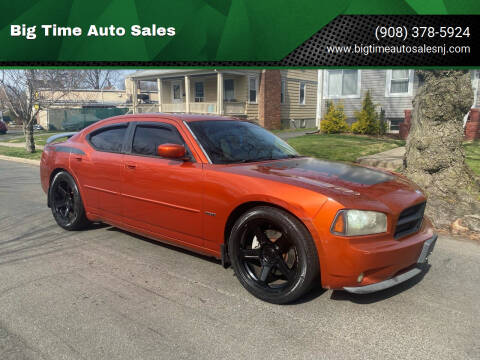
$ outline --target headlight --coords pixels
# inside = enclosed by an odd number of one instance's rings
[[[373,234],[382,233],[387,231],[387,216],[383,213],[373,211],[353,210],[341,210],[337,215],[332,226],[332,232],[344,236],[352,236]]]

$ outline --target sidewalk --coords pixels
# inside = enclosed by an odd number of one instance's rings
[[[367,156],[361,157],[356,160],[357,163],[370,166],[383,168],[394,171],[397,170],[403,166],[403,157],[405,153],[405,147],[399,147],[387,151]]]
[[[293,138],[303,136],[310,132],[316,131],[313,129],[308,130],[302,129],[298,129],[300,130],[291,131],[287,131],[275,133],[275,135],[279,137],[283,140],[287,140]]]
[[[12,147],[17,148],[25,148],[25,143],[16,143],[4,142],[0,142],[0,146]],[[43,150],[44,148],[44,146],[43,145],[39,145],[35,144],[35,148],[39,150]]]

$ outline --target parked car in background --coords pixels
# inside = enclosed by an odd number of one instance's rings
[[[426,198],[418,187],[405,178],[392,173],[359,166],[320,160],[301,156],[285,142],[258,125],[245,121],[221,117],[184,115],[143,114],[120,116],[101,121],[77,133],[55,135],[48,140],[42,155],[40,171],[42,187],[48,195],[48,204],[57,223],[66,230],[78,230],[92,222],[104,222],[123,229],[221,259],[224,265],[232,264],[238,279],[247,290],[259,298],[272,303],[287,303],[298,299],[318,280],[324,288],[345,290],[355,293],[368,293],[388,288],[418,275],[436,241],[431,224],[424,214]],[[67,135],[71,136],[67,141],[56,143],[51,142]]]
[[[8,130],[6,123],[4,121],[0,120],[0,134],[6,134]]]
[[[38,130],[39,131],[44,130],[44,129],[41,125],[37,124],[36,123],[33,127],[34,130]]]

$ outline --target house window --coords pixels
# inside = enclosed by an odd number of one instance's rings
[[[299,87],[299,104],[303,105],[305,104],[306,90],[306,83],[304,82],[300,82]]]
[[[195,82],[195,102],[204,102],[204,83],[202,82]]]
[[[281,81],[281,103],[284,104],[285,102],[285,91],[286,81],[287,80],[283,79]]]
[[[252,103],[257,103],[257,98],[258,82],[258,78],[256,77],[250,77],[249,80],[249,102]]]
[[[326,73],[324,87],[324,93],[326,94],[325,98],[337,98],[360,97],[360,74],[359,70],[327,70]]]
[[[226,101],[230,102],[235,100],[234,95],[234,80],[232,79],[224,79],[224,101]]]
[[[387,70],[386,75],[386,82],[387,80],[386,89],[386,96],[411,96],[413,88],[413,77],[414,73],[413,70],[402,70]]]
[[[480,70],[472,70],[471,74],[472,78],[472,87],[474,91],[474,100],[473,107],[477,107],[478,105],[478,94],[480,78]]]

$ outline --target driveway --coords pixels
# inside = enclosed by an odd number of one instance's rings
[[[216,261],[139,237],[108,226],[98,226],[85,232],[67,232],[55,225],[38,180],[38,167],[0,160],[0,359],[7,359],[340,359],[480,359],[480,247],[477,243],[441,236],[431,257],[431,267],[425,276],[377,294],[362,296],[316,288],[303,300],[293,305],[279,306],[261,302],[247,293],[234,277],[232,269],[225,269]]]

